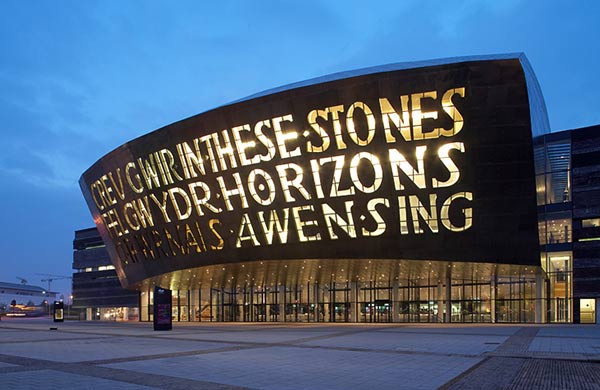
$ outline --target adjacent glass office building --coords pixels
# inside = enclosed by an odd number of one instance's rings
[[[156,286],[172,290],[174,321],[414,322],[595,322],[595,299],[600,296],[591,276],[600,269],[594,250],[600,213],[593,183],[584,179],[598,159],[592,139],[598,131],[594,128],[551,134],[540,88],[524,55],[501,55],[390,65],[328,76],[268,91],[169,125],[121,146],[98,161],[81,177],[81,187],[122,286],[139,292],[139,316],[142,321],[152,320],[153,290]]]

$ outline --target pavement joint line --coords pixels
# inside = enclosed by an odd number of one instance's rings
[[[302,345],[302,343],[327,339],[366,332],[374,330],[370,328],[362,328],[347,331],[297,339],[286,342],[271,342],[233,341],[206,339],[191,339],[183,337],[172,337],[158,334],[148,335],[120,335],[84,332],[75,330],[65,330],[64,333],[98,334],[100,339],[113,337],[140,338],[147,339],[148,337],[165,340],[174,340],[192,342],[202,342],[233,345],[235,346],[222,348],[150,355],[145,355],[130,357],[116,358],[115,362],[134,360],[147,360],[215,353],[246,349],[281,347],[294,348],[331,350],[355,352],[413,355],[458,357],[473,358],[482,356],[516,358],[537,358],[531,354],[542,354],[544,353],[528,352],[519,354],[512,351],[503,353],[497,350],[475,354],[445,353],[424,351],[380,349],[374,348],[342,347],[311,345]],[[536,336],[530,335],[537,333],[538,328],[526,327],[518,330],[497,348],[507,343],[513,345],[516,341],[520,345],[528,341],[528,345]],[[591,357],[596,356],[591,354],[587,357],[570,356],[556,359],[562,360],[595,361]],[[101,364],[94,361],[86,361],[85,364]],[[405,333],[418,334],[422,332],[407,332]],[[540,355],[539,358],[544,359],[545,355]],[[397,327],[389,325],[388,329]],[[488,335],[474,334],[483,337]],[[524,333],[529,336],[520,336]],[[74,337],[75,341],[80,339]]]
[[[103,333],[93,332],[87,332],[79,330],[62,330],[62,333],[71,333],[85,335],[93,334],[98,335],[93,339],[98,339],[115,337],[124,338],[141,338],[145,339],[152,338],[166,340],[174,340],[190,342],[202,342],[232,344],[240,344],[257,347],[283,346],[288,347],[307,342],[333,338],[354,334],[372,331],[376,332],[398,328],[396,324],[383,328],[375,329],[368,327],[363,327],[343,332],[335,332],[328,334],[302,338],[285,342],[255,342],[239,340],[221,340],[178,337],[189,335],[197,335],[197,332],[193,332],[177,333],[176,337],[161,334],[141,335]],[[537,337],[553,337],[551,336],[540,336],[534,335],[538,332],[539,328],[535,327],[523,327],[512,335],[500,334],[458,333],[453,333],[450,335],[465,335],[486,337],[493,336],[501,336],[518,339],[520,345],[524,342],[523,338],[528,339],[529,342]],[[416,332],[406,331],[393,333],[428,334],[438,334],[442,336],[448,336],[450,333],[430,332]],[[70,339],[56,339],[47,341],[73,341],[80,340],[80,338],[74,338]],[[505,354],[500,354],[497,349],[496,354],[486,352],[492,356],[509,356]],[[381,351],[377,349],[359,348],[356,350],[367,351]],[[296,345],[299,347],[314,347],[329,348],[325,346],[306,346]],[[18,330],[34,331],[39,329],[23,329],[19,328]],[[304,324],[299,324],[293,328],[300,329]],[[531,334],[526,336],[521,336],[522,331]],[[29,342],[45,341],[47,340],[33,340]],[[256,328],[255,331],[266,330]],[[269,327],[272,328],[276,327],[274,324]],[[246,328],[239,331],[242,332],[248,329]],[[224,329],[219,329],[219,331],[224,331]],[[511,356],[517,356],[513,353]],[[403,351],[406,352],[414,352],[412,351]],[[508,338],[505,343],[509,341]]]
[[[476,358],[481,357],[481,354],[469,354],[453,353],[435,352],[423,351],[388,349],[372,349],[353,347],[342,347],[320,346],[287,345],[289,347],[311,349],[317,349],[341,351],[373,353],[393,354],[404,355],[412,355],[435,356],[455,357],[472,358]]]
[[[13,344],[34,343],[57,342],[68,341],[91,340],[98,340],[110,338],[110,336],[99,336],[95,337],[80,337],[53,339],[26,340],[2,341],[2,344]]]
[[[172,338],[165,338],[169,340],[176,339],[180,341],[207,342],[219,343],[233,345],[229,347],[204,350],[200,350],[136,356],[111,359],[102,360],[82,361],[78,363],[91,365],[117,363],[121,362],[151,360],[177,357],[226,352],[247,349],[280,347],[287,348],[313,349],[369,353],[376,353],[404,355],[439,356],[454,357],[475,358],[481,356],[477,354],[443,353],[437,352],[390,349],[347,347],[324,346],[314,345],[305,345],[299,344],[304,342],[324,339],[365,332],[365,331],[339,332],[335,334],[318,336],[313,338],[305,338],[284,342],[268,343],[270,342],[254,342],[240,341],[242,342],[202,339],[193,339],[195,340]],[[4,360],[0,354],[0,361]],[[11,364],[13,361],[4,361]]]
[[[513,334],[487,333],[486,334],[467,332],[459,332],[461,333],[456,332],[448,333],[420,331],[402,331],[386,331],[381,333],[395,333],[425,335],[437,335],[446,336],[450,335],[463,336],[470,336],[493,337],[509,337]],[[381,332],[381,330],[375,330],[375,332]]]
[[[77,330],[62,330],[61,333],[69,333],[87,335],[93,334],[98,336],[98,338],[116,337],[135,338],[147,339],[151,338],[167,340],[174,340],[192,342],[209,342],[214,343],[237,344],[252,345],[269,346],[290,345],[325,339],[338,337],[372,331],[368,328],[362,328],[344,332],[337,332],[311,337],[307,337],[289,341],[284,343],[278,342],[273,343],[265,342],[231,341],[208,339],[200,339],[196,338],[192,339],[178,336],[190,335],[195,333],[178,334],[174,337],[167,335],[156,334],[148,335],[121,335],[93,332],[85,332]],[[80,340],[80,338],[73,338],[73,340]],[[53,341],[60,341],[60,338]]]
[[[0,354],[0,360],[5,362],[8,361],[12,364],[19,364],[27,369],[21,370],[13,370],[8,372],[51,370],[91,377],[106,379],[119,382],[130,383],[144,386],[174,389],[176,390],[183,389],[198,388],[210,390],[247,390],[252,388],[246,387],[229,385],[216,382],[195,380],[163,375],[148,373],[142,373],[116,368],[85,364],[81,362],[70,363],[58,362],[40,359],[18,357],[10,355]]]
[[[78,364],[95,365],[102,365],[127,362],[136,361],[152,360],[161,359],[181,357],[217,353],[246,350],[258,348],[251,346],[233,346],[231,347],[227,347],[215,349],[203,350],[199,350],[178,352],[158,354],[146,355],[108,359],[81,361]]]
[[[563,339],[572,339],[591,340],[598,340],[600,343],[600,336],[596,337],[580,336],[576,336],[564,335],[566,336],[561,335],[560,338]],[[557,337],[558,336],[546,335],[539,335],[539,334],[534,337],[539,338],[547,338],[552,339]]]
[[[466,377],[470,375],[481,367],[485,363],[491,358],[485,356],[482,360],[472,366],[441,386],[436,390],[445,390],[449,389],[456,384],[461,381]]]
[[[330,334],[323,335],[319,335],[315,336],[302,338],[288,342],[291,344],[295,344],[306,343],[306,342],[322,340],[332,338],[339,337],[356,334],[361,333],[365,333],[371,330],[365,329],[361,329],[357,330],[342,332],[338,332]]]
[[[13,367],[4,367],[0,368],[0,374],[10,373],[17,372],[25,372],[38,371],[46,369],[47,368],[42,367],[30,366],[20,366],[16,365]]]

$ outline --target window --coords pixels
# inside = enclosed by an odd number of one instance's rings
[[[595,218],[591,219],[583,219],[582,222],[582,228],[589,228],[596,227],[600,227],[600,218]]]
[[[564,212],[558,212],[548,213],[542,216],[538,226],[540,237],[540,242],[542,245],[547,244],[552,244],[567,243],[572,241],[572,226],[571,211],[566,211]]]

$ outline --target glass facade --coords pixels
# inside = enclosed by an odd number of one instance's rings
[[[200,321],[233,322],[358,322],[366,323],[383,322],[435,323],[440,322],[484,323],[499,322],[534,322],[536,303],[536,279],[533,273],[525,271],[521,274],[490,278],[456,279],[445,281],[419,276],[415,278],[382,282],[349,282],[324,284],[310,283],[288,286],[279,285],[263,286],[247,286],[232,288],[203,288],[195,290],[172,290],[172,320],[177,322]],[[152,290],[142,291],[141,321],[152,321]]]
[[[562,135],[550,135],[539,139],[535,150],[538,211],[538,228],[542,252],[541,259],[541,265],[546,274],[546,322],[571,322],[573,318],[573,255],[572,251],[573,233],[573,225],[571,183],[571,139]]]
[[[139,308],[135,307],[94,307],[86,309],[86,320],[97,321],[136,321],[140,320],[139,313]]]

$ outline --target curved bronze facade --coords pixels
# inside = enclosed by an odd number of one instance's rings
[[[150,280],[168,284],[161,275],[177,279],[179,288],[191,288],[202,279],[181,277],[186,270],[208,270],[222,264],[237,272],[230,279],[244,279],[240,263],[269,279],[269,273],[259,265],[281,261],[309,261],[312,269],[302,279],[318,278],[321,267],[314,261],[323,260],[331,272],[347,272],[346,278],[360,277],[352,262],[370,258],[376,263],[406,261],[414,267],[419,261],[500,264],[532,267],[540,264],[532,135],[546,131],[545,109],[523,56],[447,60],[424,66],[393,65],[299,84],[223,106],[170,125],[129,142],[100,159],[82,177],[79,183],[123,285],[138,288]],[[281,281],[283,269],[272,277]]]

